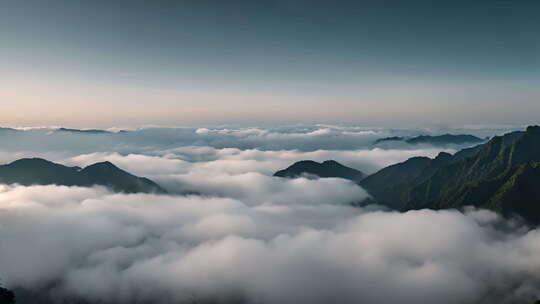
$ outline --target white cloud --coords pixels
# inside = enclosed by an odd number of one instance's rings
[[[410,157],[419,156],[435,157],[442,150],[437,148],[406,150],[388,150],[376,148],[372,149],[350,150],[319,150],[308,152],[293,150],[266,151],[255,149],[242,150],[235,148],[218,149],[210,147],[185,146],[183,147],[152,152],[152,155],[135,154],[131,153],[126,155],[104,152],[85,154],[65,159],[59,159],[60,162],[70,165],[85,166],[100,161],[110,161],[131,172],[141,175],[147,175],[194,172],[192,171],[211,173],[241,174],[252,172],[256,172],[266,175],[271,175],[281,169],[285,168],[298,161],[306,159],[320,161],[332,159],[351,167],[355,168],[369,174],[391,164],[404,161]],[[452,153],[456,150],[444,149],[444,151]]]
[[[454,211],[416,211],[403,214],[368,210],[340,205],[316,204],[292,201],[288,204],[263,203],[252,205],[237,199],[190,196],[186,197],[112,194],[101,188],[74,188],[51,186],[18,187],[4,186],[0,192],[0,238],[5,246],[0,246],[0,273],[10,287],[38,290],[60,298],[75,297],[109,303],[173,303],[192,300],[221,300],[225,303],[240,299],[249,303],[529,303],[540,295],[540,231],[517,229],[491,212],[470,210],[465,214]]]

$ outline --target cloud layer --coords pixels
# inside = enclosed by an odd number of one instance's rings
[[[10,145],[3,147],[3,151],[32,151],[36,152],[53,151],[75,154],[98,152],[147,153],[155,149],[159,150],[184,146],[207,146],[219,149],[226,148],[269,150],[294,150],[305,151],[328,150],[353,150],[371,148],[373,142],[377,139],[389,136],[414,136],[422,134],[465,133],[472,134],[484,137],[506,132],[516,128],[472,128],[406,129],[396,129],[349,126],[321,125],[300,125],[298,126],[268,127],[236,127],[226,126],[207,128],[178,127],[174,128],[146,128],[131,130],[127,132],[118,132],[118,128],[113,128],[115,132],[94,134],[90,133],[68,132],[52,128],[20,128],[16,130],[0,128],[0,138],[9,141]],[[400,144],[399,149],[419,148]]]
[[[0,270],[10,287],[41,291],[57,299],[77,298],[108,303],[189,303],[207,300],[229,303],[526,303],[540,296],[540,231],[525,229],[490,212],[471,210],[464,214],[454,211],[416,211],[403,214],[350,207],[343,200],[330,204],[290,196],[286,204],[280,196],[269,196],[265,201],[245,203],[238,199],[194,196],[169,196],[112,194],[101,188],[85,188],[49,186],[20,187],[3,185],[0,191],[0,238],[5,245],[0,247]]]
[[[416,211],[401,214],[387,211],[378,206],[359,208],[350,206],[370,196],[361,187],[349,181],[335,178],[313,180],[301,178],[292,180],[272,177],[274,172],[302,159],[321,161],[332,159],[368,173],[413,156],[435,156],[441,151],[454,152],[459,146],[446,149],[427,146],[391,146],[379,149],[370,145],[374,139],[391,135],[413,135],[427,132],[318,125],[314,126],[273,128],[152,128],[114,134],[78,134],[43,128],[14,131],[0,129],[0,138],[9,143],[0,149],[0,161],[6,162],[23,157],[41,156],[67,165],[85,166],[100,161],[109,161],[134,174],[148,177],[160,183],[173,195],[127,194],[112,193],[101,187],[87,188],[56,186],[34,186],[0,185],[0,278],[11,288],[55,301],[78,300],[107,304],[148,303],[238,303],[254,304],[311,303],[440,303],[444,304],[531,303],[540,296],[540,232],[483,210],[453,211]]]

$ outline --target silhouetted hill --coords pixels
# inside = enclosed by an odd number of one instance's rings
[[[375,145],[380,143],[393,141],[404,142],[411,144],[427,144],[440,146],[451,145],[471,144],[483,142],[485,140],[478,137],[471,135],[461,134],[457,135],[451,134],[445,134],[443,135],[434,136],[426,135],[422,135],[410,138],[408,137],[398,137],[400,136],[388,137],[379,139],[374,142]]]
[[[406,141],[407,138],[406,137],[396,136],[392,136],[394,137],[390,137],[380,138],[374,141],[373,144],[375,144],[375,145],[383,142],[392,141]]]
[[[540,126],[531,126],[524,132],[514,132],[495,137],[485,144],[458,152],[453,156],[441,160],[439,156],[432,160],[423,158],[421,163],[416,158],[385,168],[363,180],[361,184],[374,196],[377,202],[399,210],[406,210],[422,208],[440,209],[447,208],[459,208],[469,205],[490,209],[505,214],[517,214],[534,223],[540,223]]]
[[[279,171],[274,174],[274,176],[290,178],[295,178],[304,175],[313,175],[324,178],[332,177],[339,178],[343,178],[357,182],[361,180],[365,177],[364,173],[360,171],[343,165],[333,160],[328,160],[321,163],[309,160],[304,160],[295,163],[287,168]]]
[[[82,174],[89,177],[93,183],[100,185],[104,185],[118,192],[124,192],[128,193],[143,192],[147,193],[152,192],[159,192],[163,193],[166,191],[149,179],[142,177],[138,177],[131,174],[120,169],[110,162],[107,161],[94,164],[86,167],[79,172]]]
[[[116,192],[137,193],[137,192],[152,193],[166,193],[166,191],[149,179],[135,176],[127,172],[122,170],[109,162],[96,163],[83,169],[76,167],[70,167],[58,164],[39,158],[26,158],[18,160],[6,165],[0,165],[0,183],[8,184],[35,185],[46,185],[51,184],[71,186],[85,186],[100,185],[105,186]]]

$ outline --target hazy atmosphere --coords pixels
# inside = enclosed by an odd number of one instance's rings
[[[540,1],[322,1],[286,0],[264,1],[166,1],[0,0],[0,245],[0,304],[319,304],[340,303],[387,304],[540,304],[540,85]]]
[[[514,1],[499,0],[434,2],[430,1],[317,1],[291,0],[257,1],[79,1],[2,0],[0,4],[0,36],[4,42],[0,48],[0,91],[3,124],[11,126],[59,125],[77,127],[139,126],[149,124],[173,126],[201,123],[298,123],[347,122],[387,126],[407,124],[534,123],[540,110],[538,81],[540,76],[539,2],[534,0]]]

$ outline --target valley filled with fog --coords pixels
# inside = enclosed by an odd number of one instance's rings
[[[471,134],[483,139],[523,128],[506,126],[424,129],[395,129],[324,125],[262,127],[146,128],[130,130],[84,130],[49,128],[0,129],[0,164],[6,164],[21,158],[40,157],[67,166],[81,167],[107,161],[132,174],[151,179],[166,190],[167,194],[114,192],[103,186],[84,187],[74,186],[1,184],[0,190],[0,278],[4,285],[21,295],[17,303],[34,303],[32,297],[55,303],[68,300],[81,300],[93,303],[445,303],[531,303],[540,296],[540,232],[518,218],[505,218],[491,211],[471,207],[460,210],[417,210],[400,213],[376,204],[359,207],[355,204],[370,198],[370,193],[352,181],[339,178],[283,178],[272,176],[275,172],[301,160],[334,160],[368,174],[416,156],[436,157],[440,152],[454,153],[472,144],[411,144],[404,141],[375,142],[381,138],[447,134]]]

